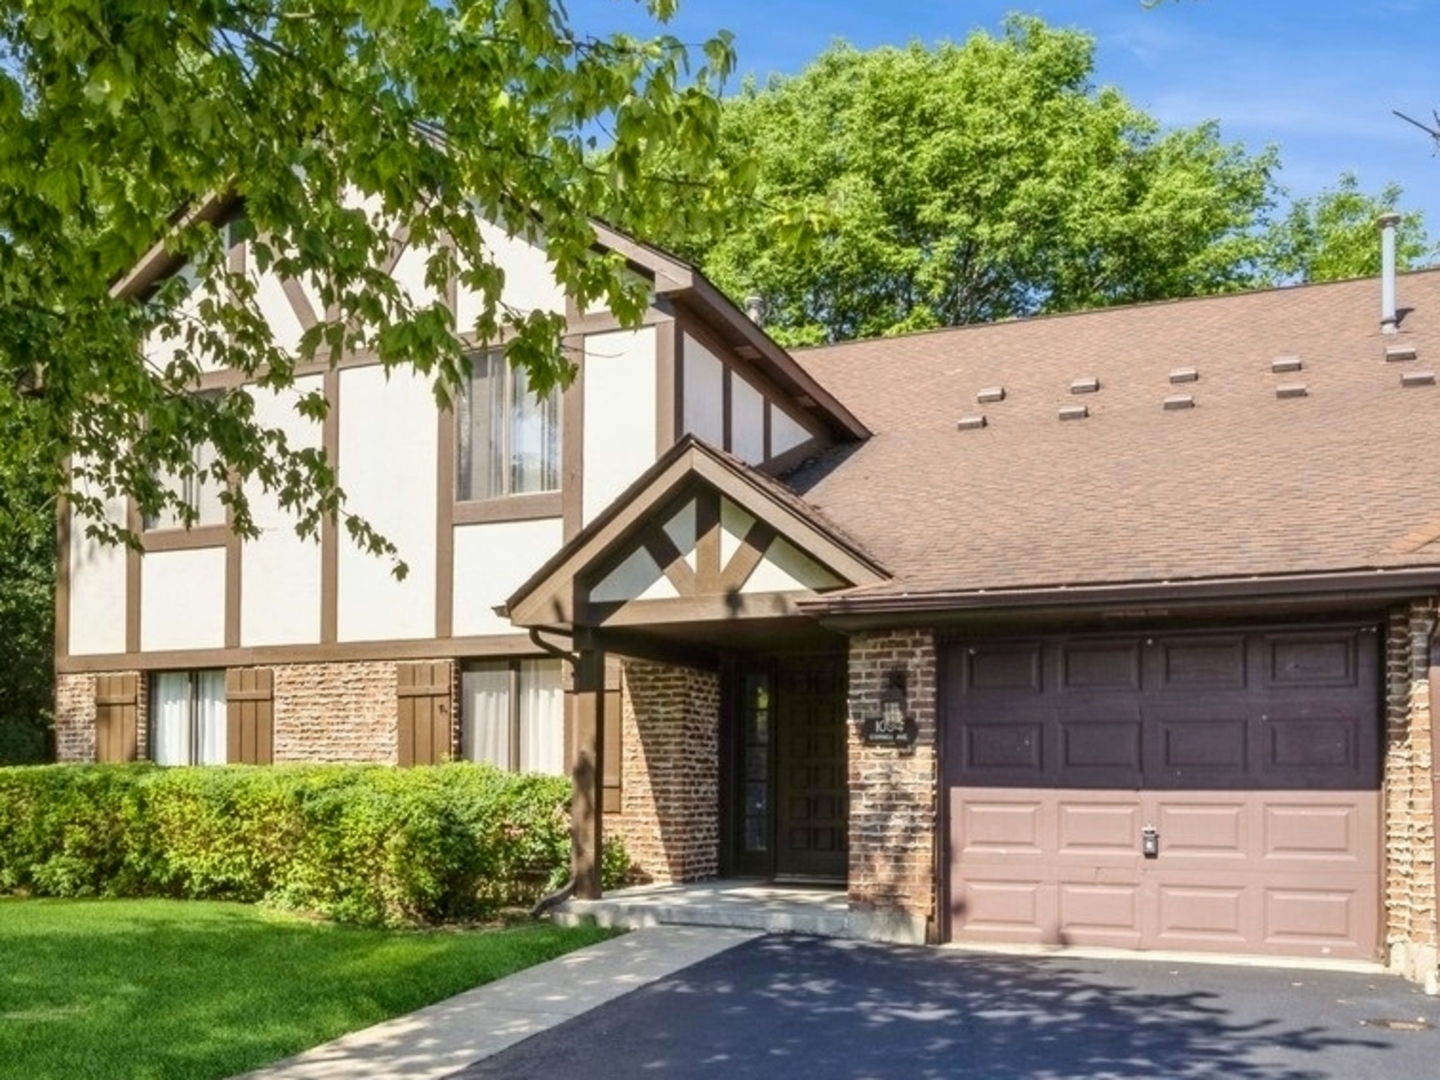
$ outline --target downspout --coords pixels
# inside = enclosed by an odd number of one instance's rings
[[[570,835],[572,856],[571,869],[568,878],[561,886],[540,898],[531,908],[529,914],[533,920],[539,920],[573,895],[578,883],[578,878],[573,854],[579,849],[580,838],[577,834],[574,820],[572,815],[570,827]],[[574,653],[544,639],[540,628],[530,628],[528,632],[531,642],[539,649],[569,664],[573,681],[577,658]]]

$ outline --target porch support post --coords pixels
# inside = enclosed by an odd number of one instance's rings
[[[572,867],[575,883],[575,895],[582,899],[601,898],[602,792],[604,765],[605,654],[600,649],[581,647],[574,668],[574,685],[571,701],[574,746],[571,813]]]

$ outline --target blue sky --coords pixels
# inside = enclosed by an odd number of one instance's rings
[[[1131,101],[1167,125],[1188,125],[1214,118],[1227,140],[1241,140],[1252,152],[1272,143],[1279,147],[1283,168],[1278,180],[1295,196],[1308,196],[1334,183],[1342,171],[1355,171],[1364,189],[1377,190],[1392,179],[1404,187],[1403,207],[1424,210],[1431,241],[1440,240],[1440,162],[1428,137],[1390,114],[1393,108],[1433,124],[1433,109],[1440,106],[1440,5],[1412,0],[1174,0],[1149,11],[1137,0],[1042,0],[1012,3],[967,0],[680,0],[680,13],[668,29],[685,41],[698,41],[722,27],[735,33],[740,72],[795,74],[837,37],[862,47],[962,39],[977,28],[996,33],[1007,10],[1038,14],[1051,24],[1087,30],[1097,41],[1096,83],[1118,86]],[[635,0],[569,0],[568,7],[579,27],[645,33],[652,27]]]

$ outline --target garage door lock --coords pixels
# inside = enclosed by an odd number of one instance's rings
[[[1142,853],[1146,858],[1157,858],[1159,853],[1159,836],[1158,831],[1153,825],[1146,825],[1142,830],[1142,841],[1141,845]]]

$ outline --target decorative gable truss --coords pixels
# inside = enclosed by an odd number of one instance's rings
[[[687,437],[643,475],[602,515],[556,555],[511,598],[505,610],[516,625],[568,630],[577,627],[603,628],[720,621],[794,614],[796,598],[883,581],[888,576],[877,562],[786,489],[693,437]]]

